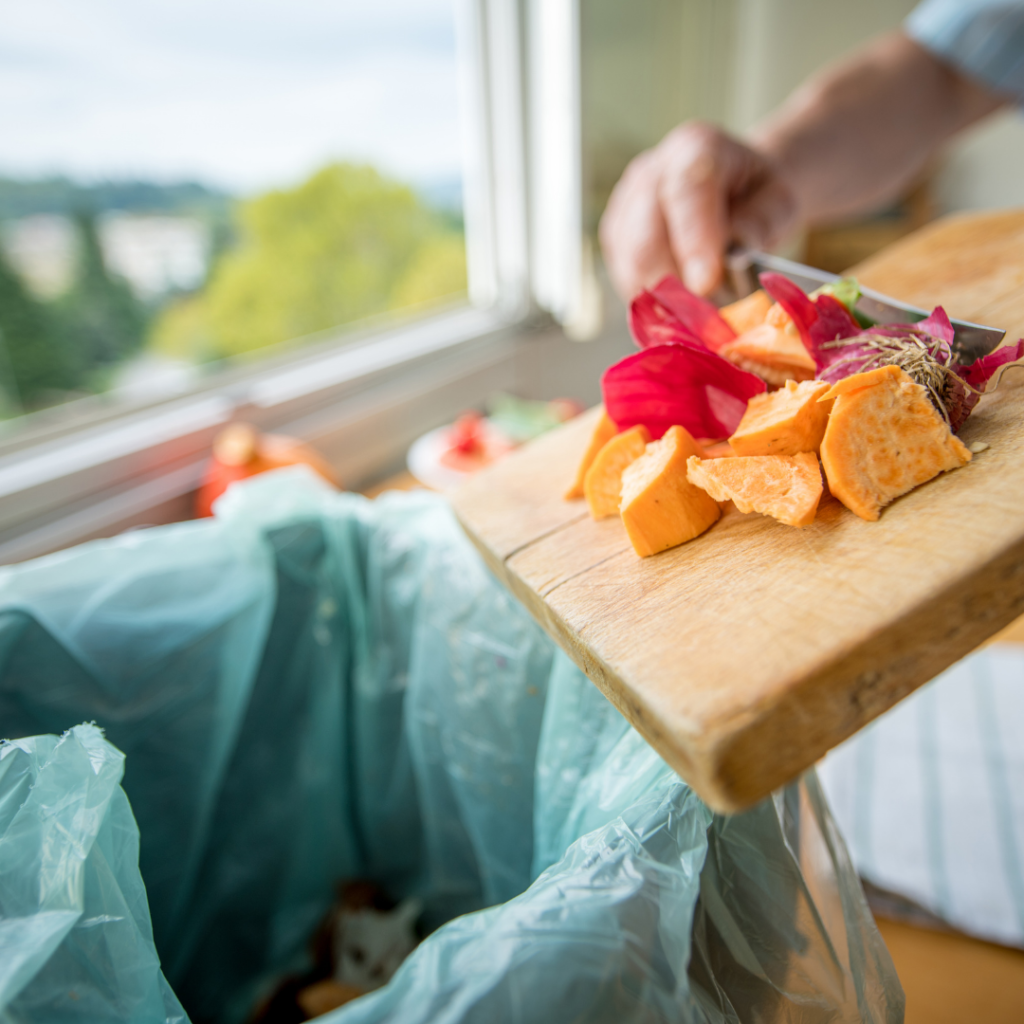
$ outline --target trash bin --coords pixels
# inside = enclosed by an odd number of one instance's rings
[[[124,753],[123,795],[114,783],[105,811],[75,816],[61,834],[80,860],[61,897],[66,931],[14,971],[0,958],[0,1010],[13,1020],[174,1020],[182,1005],[192,1021],[240,1024],[283,977],[305,969],[311,935],[331,907],[339,879],[372,879],[396,897],[420,900],[427,937],[386,986],[322,1018],[334,1022],[901,1021],[903,994],[812,772],[744,815],[714,816],[487,573],[440,498],[425,494],[388,495],[374,502],[327,489],[302,468],[262,476],[229,491],[210,520],[126,534],[0,571],[0,732],[34,739],[0,748],[0,761],[43,779],[55,750],[70,764],[46,784],[78,793],[101,764],[108,784]],[[0,771],[0,930],[47,920],[51,907],[17,874],[29,851],[48,849],[49,810],[26,799],[37,788]],[[108,833],[118,835],[118,867],[99,893],[90,882],[93,858],[110,855]],[[82,972],[73,1001],[55,959],[71,947]],[[137,936],[114,958],[107,931],[122,925],[128,904]],[[128,965],[148,980],[144,999],[119,998]]]

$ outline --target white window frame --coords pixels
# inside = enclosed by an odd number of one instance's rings
[[[608,346],[563,346],[560,332],[538,333],[547,311],[566,324],[594,323],[595,290],[586,284],[580,175],[578,0],[457,0],[467,253],[471,305],[387,327],[339,329],[310,344],[226,372],[188,394],[132,409],[99,397],[25,418],[18,431],[0,439],[0,563],[17,561],[127,528],[187,518],[216,432],[237,419],[312,442],[328,458],[346,485],[357,487],[398,468],[412,439],[498,390],[543,392],[541,377],[560,375],[550,353],[574,364],[580,382],[593,382],[609,359]],[[531,358],[540,337],[549,352],[544,359]]]

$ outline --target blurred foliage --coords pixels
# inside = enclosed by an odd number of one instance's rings
[[[391,308],[398,308],[429,303],[453,294],[466,292],[466,258],[463,234],[447,233],[427,239],[422,245],[391,292]]]
[[[79,379],[81,367],[74,349],[67,345],[67,338],[59,329],[50,309],[32,297],[0,252],[0,415],[16,415],[38,403],[50,391],[72,389]]]
[[[197,185],[159,186],[137,181],[80,186],[61,178],[26,183],[0,178],[0,216],[57,211],[73,217],[80,243],[74,280],[65,293],[49,302],[34,297],[0,254],[0,418],[108,387],[117,367],[147,344],[153,352],[192,363],[216,360],[260,349],[391,310],[425,306],[466,292],[466,264],[461,217],[424,200],[411,189],[366,166],[333,163],[294,189],[273,191],[239,205],[234,224],[228,219],[225,197]],[[214,231],[210,273],[201,291],[170,299],[155,315],[105,264],[93,211],[120,207],[172,211],[206,203]]]
[[[80,250],[76,276],[69,291],[53,302],[43,302],[33,297],[0,254],[0,385],[5,399],[3,413],[11,416],[68,397],[66,393],[93,390],[96,379],[131,353],[139,350],[145,337],[146,312],[124,281],[110,275],[104,263],[93,214],[80,211],[76,216]]]
[[[269,192],[243,204],[239,212],[238,244],[221,255],[202,293],[170,304],[154,325],[150,338],[152,348],[164,355],[198,361],[235,355],[307,335],[389,310],[436,301],[466,291],[466,263],[462,236],[450,218],[427,207],[409,187],[388,179],[371,167],[339,163],[325,167],[295,189]]]
[[[54,306],[61,332],[76,351],[82,377],[113,365],[141,348],[147,325],[147,311],[125,281],[110,274],[106,268],[93,213],[80,211],[75,216],[80,248],[76,275],[69,290],[57,300]]]

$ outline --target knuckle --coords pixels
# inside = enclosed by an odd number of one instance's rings
[[[662,183],[666,195],[680,195],[689,191],[708,187],[720,176],[723,165],[724,144],[728,139],[718,128],[705,122],[689,122],[678,127],[666,142],[662,155],[663,161]]]
[[[691,120],[678,126],[669,133],[665,140],[672,148],[689,151],[694,150],[708,150],[717,148],[725,137],[723,132],[716,126],[708,122],[700,120]]]

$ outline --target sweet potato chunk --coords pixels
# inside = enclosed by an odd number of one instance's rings
[[[782,328],[766,322],[747,331],[721,348],[719,354],[736,365],[756,373],[771,384],[782,384],[787,380],[812,380],[816,371],[816,365],[791,322]]]
[[[687,458],[701,458],[701,448],[682,426],[672,426],[659,441],[647,445],[644,454],[633,462],[623,473],[621,495],[621,516],[634,549],[641,557],[649,556],[691,540],[702,533],[720,517],[721,512],[716,502],[705,492],[688,481],[686,473]]]
[[[584,478],[584,492],[592,516],[595,520],[618,514],[623,471],[635,460],[644,454],[645,447],[651,439],[649,431],[642,425],[637,425],[613,437],[605,443],[594,459]]]
[[[897,366],[885,366],[840,380],[820,400],[835,399],[820,450],[830,491],[851,511],[870,522],[879,519],[880,510],[896,498],[938,475],[966,464],[973,456],[963,443],[955,437],[929,399],[926,391]]]
[[[763,289],[759,289],[749,295],[719,309],[720,315],[738,335],[764,323],[769,310],[773,306],[773,301]]]
[[[767,455],[702,461],[696,458],[688,459],[687,470],[689,480],[706,491],[716,501],[732,500],[741,512],[757,512],[768,515],[787,525],[802,527],[813,522],[823,489],[818,460],[814,453],[802,453],[794,456]]]
[[[584,482],[586,474],[597,455],[607,442],[618,433],[618,428],[603,410],[601,417],[596,425],[587,448],[579,464],[575,480],[566,492],[564,498],[568,500],[584,497]]]
[[[829,383],[814,381],[787,381],[784,387],[774,392],[767,392],[756,396],[749,401],[747,409],[736,431],[728,441],[737,456],[794,455],[803,452],[818,452],[831,408],[831,402],[818,402],[830,387]]]
[[[699,439],[697,441],[698,447],[703,451],[702,458],[712,458],[733,457],[736,453],[731,447],[728,440],[717,440]]]

